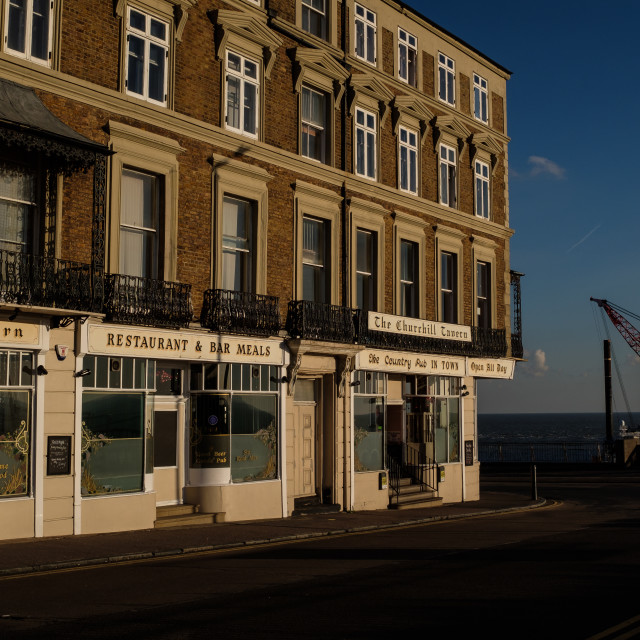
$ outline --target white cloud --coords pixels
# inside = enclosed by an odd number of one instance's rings
[[[533,166],[530,171],[530,176],[534,177],[541,174],[549,174],[558,179],[564,179],[566,170],[547,158],[536,156],[530,156],[528,159],[529,164]]]
[[[545,352],[538,348],[533,355],[532,361],[533,369],[533,375],[537,377],[544,376],[542,375],[550,369],[546,363],[546,356]]]

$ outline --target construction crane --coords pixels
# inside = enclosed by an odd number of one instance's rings
[[[628,344],[637,355],[640,356],[640,331],[629,322],[623,314],[630,316],[635,320],[640,321],[640,316],[629,311],[604,299],[598,299],[591,297],[590,300],[598,304],[601,310],[607,314],[613,324]],[[609,386],[606,392],[607,396],[607,408],[608,438],[612,429],[611,406],[611,392],[610,383],[611,377],[610,366],[611,356],[610,347],[605,347],[605,387]],[[629,418],[630,427],[634,431],[633,419],[623,380],[617,363],[614,359],[617,375]],[[609,361],[608,365],[606,364],[607,354],[607,348]]]
[[[633,326],[622,314],[623,313],[640,321],[640,316],[626,310],[604,299],[596,299],[591,296],[590,300],[596,303],[605,311],[616,328],[636,354],[640,356],[640,331]]]

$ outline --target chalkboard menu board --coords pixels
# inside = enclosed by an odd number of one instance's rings
[[[71,436],[48,436],[47,441],[47,475],[51,476],[60,475],[69,475],[71,472]]]
[[[466,440],[464,443],[465,466],[473,466],[474,450],[474,444],[473,440]]]

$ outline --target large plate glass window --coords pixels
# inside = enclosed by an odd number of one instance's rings
[[[118,493],[137,492],[144,490],[145,459],[153,459],[152,435],[145,430],[146,420],[151,421],[146,399],[155,389],[156,370],[154,361],[145,359],[101,356],[85,356],[82,367],[89,372],[83,377],[82,410],[82,460],[81,491],[83,496]]]
[[[190,441],[190,468],[230,468],[232,483],[275,479],[277,475],[278,441],[277,393],[278,389],[278,368],[270,365],[216,363],[191,365],[192,415]]]
[[[355,6],[355,56],[371,64],[375,65],[376,61],[376,14],[370,10],[356,3]]]
[[[354,375],[354,464],[356,472],[375,471],[384,469],[384,453],[386,414],[386,374],[378,372],[356,371]]]
[[[438,93],[440,100],[444,101],[452,106],[455,106],[455,62],[450,58],[442,53],[438,53],[438,78],[439,86]]]
[[[0,350],[0,498],[24,496],[29,494],[31,479],[31,465],[30,461],[32,401],[34,380],[33,355],[28,352]]]
[[[403,127],[399,127],[399,137],[398,137],[400,161],[399,166],[399,177],[400,189],[413,194],[417,194],[418,186],[418,135],[416,131]]]
[[[440,172],[440,203],[453,208],[457,208],[457,154],[455,149],[447,145],[441,144],[439,156]]]
[[[307,32],[320,38],[327,39],[327,4],[328,0],[302,0],[302,29]]]
[[[477,216],[487,219],[490,217],[490,180],[489,165],[485,162],[477,160],[475,163],[475,211]]]
[[[134,8],[129,7],[127,17],[127,29],[126,38],[127,42],[126,85],[127,93],[136,95],[156,104],[167,105],[167,78],[170,28],[168,23]]]
[[[52,20],[53,6],[53,0],[7,0],[5,19],[5,45],[7,52],[12,54],[40,64],[50,65],[51,59]]]
[[[428,462],[447,463],[460,462],[460,379],[447,377],[410,375],[405,377],[404,389],[406,422],[406,439],[408,448],[420,450]]]
[[[356,141],[356,174],[367,178],[376,179],[376,152],[377,124],[376,115],[361,108],[356,108],[355,119]]]
[[[226,58],[226,110],[225,119],[227,128],[251,137],[257,138],[258,132],[259,84],[259,67],[258,63],[234,52],[227,51]]]
[[[400,79],[412,86],[417,86],[417,41],[416,37],[402,29],[398,29],[398,75]]]
[[[328,129],[327,124],[328,116],[326,95],[307,87],[302,87],[302,113],[301,136],[301,152],[303,156],[322,162],[326,162],[327,133]]]
[[[486,124],[488,121],[488,100],[487,96],[488,92],[487,84],[487,80],[474,73],[473,76],[474,100],[474,117],[478,120]]]

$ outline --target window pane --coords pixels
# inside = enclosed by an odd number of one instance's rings
[[[257,86],[246,82],[244,88],[245,93],[244,98],[244,128],[245,132],[254,135],[257,133]]]
[[[18,391],[0,390],[0,470],[0,497],[9,497],[26,495],[29,489],[30,475],[29,452],[31,448],[30,435],[30,408],[31,391]]]
[[[49,20],[49,4],[50,0],[34,0],[33,5],[32,30],[31,51],[31,56],[43,60],[48,60]]]
[[[138,491],[143,490],[143,438],[144,394],[102,393],[84,392],[82,397],[83,443],[81,488],[84,495]]]
[[[230,396],[219,394],[197,394],[192,396],[191,403],[192,408],[190,464],[191,468],[226,468],[230,466]]]
[[[129,34],[127,85],[129,91],[142,95],[144,94],[144,88],[143,84],[144,74],[144,40]]]
[[[382,397],[364,397],[356,395],[354,399],[355,457],[354,463],[356,472],[379,470],[383,468],[384,452],[384,402]]]
[[[164,85],[165,73],[165,67],[166,49],[151,43],[150,48],[149,75],[149,98],[163,103],[165,99],[165,89]]]
[[[10,0],[8,15],[8,31],[7,46],[14,51],[25,53],[26,21],[26,0]]]
[[[240,80],[234,76],[228,75],[227,78],[227,123],[229,127],[236,129],[240,129]]]

